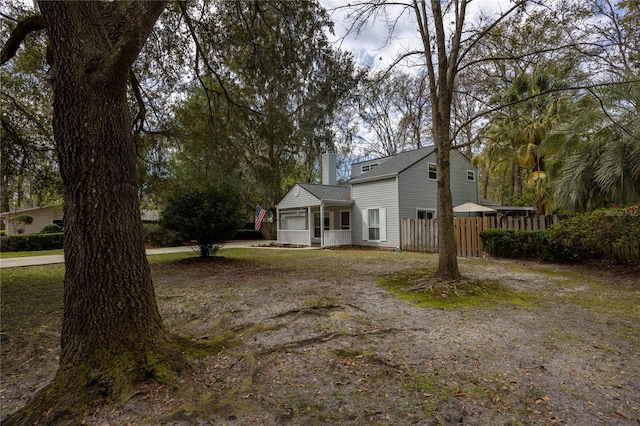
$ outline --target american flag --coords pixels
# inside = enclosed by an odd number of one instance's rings
[[[255,224],[255,230],[258,231],[260,230],[262,222],[267,212],[267,210],[263,209],[258,205],[256,209]]]

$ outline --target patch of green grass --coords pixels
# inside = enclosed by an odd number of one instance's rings
[[[464,279],[450,282],[431,279],[432,271],[426,268],[414,268],[380,277],[376,282],[381,286],[397,296],[423,307],[430,307],[444,309],[454,309],[468,307],[488,307],[502,305],[510,305],[529,306],[533,304],[534,295],[517,292],[495,282]]]
[[[60,264],[18,268],[6,268],[1,271],[0,289],[2,296],[0,303],[2,314],[2,330],[13,330],[20,328],[31,330],[36,330],[41,327],[59,330],[62,310],[63,294],[64,265]]]
[[[11,258],[30,257],[34,256],[57,255],[63,255],[63,249],[53,249],[51,250],[31,251],[9,252],[0,252],[0,259]]]

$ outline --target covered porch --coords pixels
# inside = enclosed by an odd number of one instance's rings
[[[350,188],[341,186],[297,183],[276,206],[277,216],[277,242],[283,244],[293,244],[307,246],[318,245],[322,248],[343,245],[351,245],[352,238],[351,233],[351,208],[353,204],[350,195]]]
[[[333,204],[321,202],[319,206],[309,206],[302,208],[295,208],[277,209],[278,220],[277,241],[283,244],[292,244],[308,246],[318,245],[322,248],[327,247],[347,245],[352,245],[351,232],[351,202],[342,202]]]

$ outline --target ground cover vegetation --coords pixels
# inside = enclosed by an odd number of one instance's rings
[[[4,210],[64,198],[66,269],[60,367],[54,381],[11,421],[29,423],[46,413],[52,420],[74,419],[98,396],[118,398],[143,379],[173,382],[187,372],[187,364],[162,324],[144,252],[140,204],[160,206],[176,182],[201,182],[219,175],[241,183],[247,213],[259,202],[270,210],[295,180],[317,180],[319,154],[332,149],[348,155],[363,122],[372,129],[384,116],[354,101],[381,79],[356,66],[353,57],[330,46],[325,32],[332,24],[326,11],[317,2],[91,2],[85,3],[39,2],[37,11],[27,9],[23,2],[3,2],[1,26],[9,36],[2,49],[2,189]],[[412,14],[423,43],[414,53],[420,77],[399,103],[406,112],[407,142],[427,126],[437,150],[440,253],[435,275],[455,280],[460,275],[453,237],[448,155],[450,147],[479,145],[484,157],[478,155],[486,190],[509,189],[505,194],[520,203],[534,204],[540,211],[556,208],[578,211],[615,203],[626,205],[637,201],[639,169],[637,142],[638,6],[636,2],[516,2],[502,13],[469,16],[466,0],[441,3],[415,0],[404,5],[397,2],[350,2],[354,29],[391,8]],[[584,165],[579,185],[570,185],[576,164]],[[95,317],[90,330],[77,318]],[[517,155],[515,164],[502,148],[507,146]],[[387,102],[387,91],[368,98]],[[566,108],[581,107],[569,115]]]
[[[172,388],[152,382],[141,383],[113,406],[98,406],[83,415],[85,424],[274,424],[280,422],[315,424],[522,424],[635,424],[640,417],[640,389],[635,379],[640,372],[637,302],[640,290],[637,272],[493,259],[460,259],[464,279],[452,284],[426,278],[437,266],[436,255],[375,251],[256,249],[223,249],[215,258],[201,259],[194,253],[181,253],[151,266],[161,312],[168,330],[180,337],[180,347],[192,366],[192,380]],[[56,373],[62,311],[64,269],[63,265],[2,269],[2,408],[1,419],[16,410]]]

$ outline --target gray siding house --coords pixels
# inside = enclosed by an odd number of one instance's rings
[[[326,153],[323,157],[323,185],[297,183],[276,206],[278,219],[278,243],[309,245],[317,244],[323,247],[348,244],[394,248],[401,248],[401,218],[436,218],[438,213],[436,184],[438,175],[433,147],[426,147],[374,160],[370,160],[352,165],[351,179],[342,186],[335,185],[335,155]],[[470,201],[478,203],[477,169],[471,165],[468,159],[456,150],[451,150],[451,187],[454,206]]]

